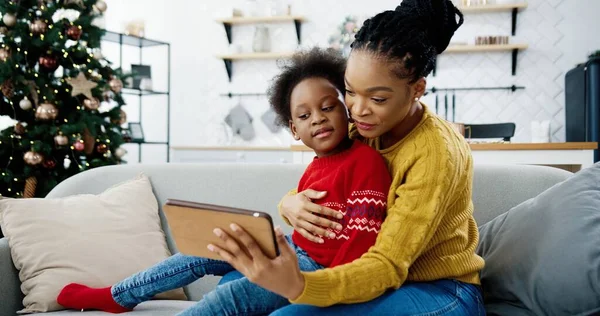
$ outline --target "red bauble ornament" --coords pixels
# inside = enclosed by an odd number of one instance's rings
[[[108,150],[108,146],[105,144],[98,144],[97,149],[98,153],[103,154],[107,152]]]
[[[19,122],[14,126],[14,130],[16,134],[20,135],[25,133],[26,130],[23,124]]]
[[[82,34],[82,29],[78,26],[73,25],[68,28],[66,33],[68,38],[72,40],[79,40]]]
[[[80,141],[76,141],[73,145],[75,150],[79,151],[83,151],[85,148],[85,147],[84,143]]]
[[[44,168],[50,169],[54,169],[56,165],[56,162],[52,159],[48,159],[50,160],[45,160],[42,164]]]
[[[10,51],[8,49],[4,48],[0,49],[0,60],[4,62],[10,57]]]
[[[39,63],[40,65],[43,69],[51,71],[55,71],[58,67],[58,59],[54,56],[48,55],[44,55],[39,58]]]

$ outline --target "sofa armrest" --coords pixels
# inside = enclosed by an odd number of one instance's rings
[[[23,308],[22,303],[23,295],[20,289],[20,282],[18,272],[13,263],[10,250],[8,243],[8,239],[2,237],[0,240],[0,315],[16,315],[16,312]]]

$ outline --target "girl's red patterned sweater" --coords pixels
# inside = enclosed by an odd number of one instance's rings
[[[295,244],[303,249],[318,263],[326,267],[331,267],[353,261],[364,253],[374,244],[386,214],[388,193],[391,183],[391,179],[385,161],[377,151],[359,141],[355,141],[349,150],[333,155],[314,159],[308,166],[301,179],[298,186],[298,193],[307,189],[319,191],[327,191],[327,195],[323,198],[312,202],[343,212],[344,216],[342,220],[332,219],[342,224],[343,229],[339,231],[327,229],[337,235],[333,240],[323,235],[324,244],[320,244],[310,241],[294,230],[292,238]]]

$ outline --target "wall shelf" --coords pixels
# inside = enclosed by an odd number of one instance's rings
[[[295,52],[270,52],[268,53],[249,53],[231,54],[217,55],[217,57],[223,60],[226,68],[229,80],[230,81],[232,80],[233,70],[233,61],[240,60],[260,60],[273,59],[290,58]]]
[[[232,42],[232,25],[247,24],[274,23],[294,22],[297,38],[299,45],[301,42],[301,26],[305,19],[303,16],[297,16],[285,15],[283,16],[257,17],[233,17],[217,19],[217,21],[224,25],[228,40],[229,44],[233,43]]]
[[[288,22],[295,21],[304,22],[306,18],[299,16],[283,15],[285,16],[267,16],[261,17],[263,16],[251,17],[232,17],[217,19],[218,22],[232,24],[244,24],[267,23],[271,23]]]
[[[128,88],[123,88],[122,91],[123,94],[132,95],[142,96],[149,95],[167,95],[171,93],[167,91],[158,91],[144,90]]]
[[[448,47],[444,53],[448,52],[449,53],[459,53],[480,52],[488,52],[507,51],[520,50],[524,50],[528,48],[528,44],[497,44],[493,45],[452,45]]]
[[[463,6],[459,7],[459,10],[464,13],[500,12],[507,11],[511,11],[514,9],[523,9],[527,8],[528,4],[526,3],[515,3],[513,4],[491,4],[485,5]]]
[[[105,33],[102,38],[103,41],[111,42],[129,46],[133,46],[142,48],[143,47],[161,46],[170,45],[169,43],[161,41],[140,37],[118,33],[116,32],[105,30]]]
[[[464,7],[459,8],[461,12],[466,13],[480,13],[503,12],[512,12],[512,35],[514,36],[516,33],[516,25],[517,15],[519,11],[525,9],[529,5],[525,2],[520,3],[508,4],[502,4],[496,5],[492,4],[488,5],[479,5]]]
[[[216,20],[224,25],[229,44],[232,44],[232,25],[249,24],[277,23],[294,22],[295,26],[298,44],[301,44],[301,25],[305,20],[304,16],[284,15],[279,16],[268,16],[246,17],[231,17],[218,19]],[[294,52],[288,53],[289,52],[272,53],[252,53],[230,54],[216,56],[223,60],[225,65],[229,80],[231,83],[233,71],[233,60],[252,60],[288,58],[292,56]]]
[[[466,53],[489,52],[499,52],[508,51],[512,52],[512,75],[516,75],[517,60],[518,52],[522,50],[526,50],[529,46],[526,44],[498,44],[494,45],[451,45],[445,50],[443,54],[452,53]],[[435,77],[437,65],[434,65],[433,74]]]
[[[249,92],[235,93],[230,92],[228,93],[221,93],[220,96],[223,97],[227,97],[231,98],[236,97],[259,97],[266,96],[266,94],[265,92],[261,92],[253,93]]]
[[[263,59],[271,59],[288,58],[292,56],[295,52],[270,52],[268,53],[249,53],[231,54],[227,54],[217,55],[217,57],[221,59],[240,60]]]

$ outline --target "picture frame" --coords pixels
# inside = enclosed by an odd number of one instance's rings
[[[144,136],[143,129],[141,123],[135,122],[130,122],[129,121],[127,131],[128,129],[128,137],[132,143],[142,143],[145,141]]]
[[[140,90],[152,90],[150,85],[148,88],[147,84],[143,86],[141,82],[151,82],[152,77],[151,70],[151,65],[133,64],[131,66],[131,70],[133,74],[132,81],[132,88]]]

